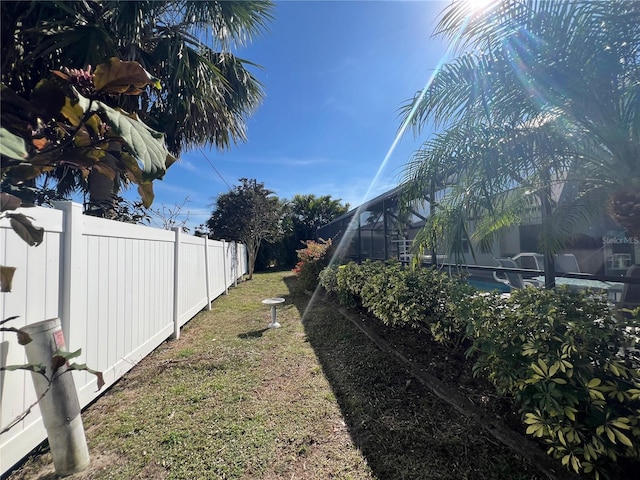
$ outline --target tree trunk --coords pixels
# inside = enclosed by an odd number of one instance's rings
[[[115,160],[111,158],[105,158],[100,161],[113,171],[113,177],[107,175],[102,171],[93,168],[90,173],[88,179],[90,202],[86,209],[86,213],[92,215],[105,218],[114,218],[115,214],[116,198],[118,189],[115,174],[116,176]]]
[[[247,241],[248,263],[248,280],[252,280],[257,256],[257,252],[259,247],[259,241],[256,246],[255,241]]]
[[[551,190],[548,167],[544,171],[545,186],[542,195],[540,196],[541,204],[542,230],[542,235],[548,239],[554,233],[549,231],[549,222],[552,214],[551,195]],[[544,250],[544,266],[545,288],[550,289],[555,288],[556,285],[555,280],[556,275],[554,254],[547,246]]]
[[[429,216],[432,217],[435,213],[435,207],[436,209],[435,200],[435,179],[436,178],[432,177],[430,182],[429,203]],[[433,268],[437,268],[436,235],[435,229],[432,234],[432,238],[431,240],[432,244],[431,255],[431,262]]]

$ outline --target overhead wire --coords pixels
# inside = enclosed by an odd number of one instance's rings
[[[224,183],[228,188],[229,190],[233,189],[223,176],[221,174],[208,157],[202,149],[201,147],[198,147],[198,149],[207,161],[211,167]]]

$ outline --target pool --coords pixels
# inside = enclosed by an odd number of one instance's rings
[[[480,290],[488,291],[492,291],[496,290],[504,293],[508,293],[511,291],[510,287],[504,284],[500,283],[482,280],[474,278],[468,278],[467,281],[469,284]]]

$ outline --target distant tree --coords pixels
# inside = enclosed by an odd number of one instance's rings
[[[280,242],[263,244],[259,251],[256,269],[263,269],[273,264],[294,266],[298,260],[296,251],[305,247],[305,241],[310,240],[316,240],[316,232],[318,228],[330,222],[341,215],[345,214],[349,209],[349,204],[342,204],[340,199],[332,199],[330,195],[318,196],[311,194],[297,194],[290,200],[286,202],[286,210],[283,223],[284,236]]]
[[[302,195],[297,193],[290,202],[291,215],[293,224],[294,232],[297,236],[299,240],[316,240],[316,232],[318,228],[330,222],[339,216],[345,214],[349,209],[349,204],[341,204],[341,199],[333,199],[328,195],[317,197],[312,194]]]
[[[275,242],[282,238],[283,204],[276,196],[261,183],[254,179],[241,178],[239,185],[229,192],[219,196],[216,202],[215,209],[207,223],[208,228],[212,236],[216,238],[241,242],[247,246],[249,266],[249,280],[253,276],[258,250],[263,241]]]
[[[297,260],[297,256],[296,251],[304,247],[304,242],[311,240],[317,240],[316,235],[317,229],[349,211],[349,204],[341,204],[341,199],[332,199],[330,195],[318,196],[311,194],[296,194],[289,203],[291,223],[292,225],[290,232],[285,240],[288,262],[294,264]]]

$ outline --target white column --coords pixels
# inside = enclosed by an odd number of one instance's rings
[[[173,339],[178,339],[180,336],[180,326],[179,322],[180,308],[180,260],[181,234],[182,230],[179,226],[172,229],[175,233],[174,254],[174,281],[173,300],[174,298],[173,312],[174,332],[172,336]]]
[[[224,292],[225,295],[228,295],[228,287],[227,278],[226,274],[227,274],[226,244],[224,239],[221,240],[222,244],[222,248],[223,270]]]
[[[206,236],[204,237],[205,243],[204,242],[205,254],[205,278],[207,301],[207,310],[211,311],[211,301],[212,303],[210,284],[210,276],[211,272],[209,260],[209,244],[208,237]]]
[[[68,201],[55,201],[54,206],[64,212],[64,231],[61,268],[60,309],[60,317],[63,332],[70,352],[84,347],[86,342],[86,331],[87,295],[80,292],[86,292],[87,285],[86,258],[86,245],[83,239],[83,216],[82,205]]]

